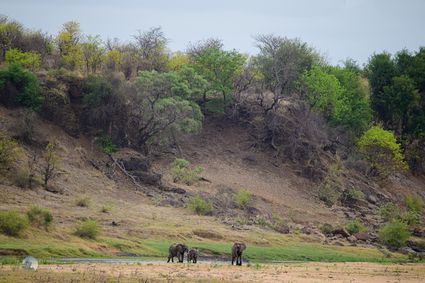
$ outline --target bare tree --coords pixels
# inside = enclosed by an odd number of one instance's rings
[[[132,36],[135,40],[135,45],[137,49],[138,63],[137,68],[137,72],[141,70],[151,70],[162,71],[164,70],[167,56],[166,52],[166,48],[168,41],[160,27],[154,27],[149,30],[144,32],[139,30],[137,35]]]
[[[49,142],[44,151],[43,156],[43,160],[44,162],[42,170],[43,184],[46,190],[48,186],[48,182],[52,179],[58,176],[58,171],[59,157],[56,152],[56,147],[54,143]]]

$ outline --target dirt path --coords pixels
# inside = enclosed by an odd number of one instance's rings
[[[37,272],[27,272],[18,267],[10,266],[0,266],[0,282],[122,282],[248,282],[386,282],[424,282],[425,274],[425,264],[407,264],[399,265],[393,264],[357,263],[302,263],[247,265],[240,267],[214,263],[186,264],[149,263],[137,264],[113,264],[98,263],[90,264],[41,265]]]

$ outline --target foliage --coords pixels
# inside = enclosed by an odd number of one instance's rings
[[[382,176],[386,176],[396,171],[403,171],[408,169],[408,166],[405,161],[399,144],[397,142],[393,133],[385,130],[378,126],[373,126],[361,136],[357,143],[359,150],[370,163],[372,172],[376,171],[376,173]]]
[[[56,40],[62,61],[62,65],[71,70],[76,70],[82,65],[83,61],[83,55],[80,43],[81,35],[81,31],[79,23],[71,21],[63,24],[63,28],[62,29],[57,36]]]
[[[40,92],[40,89],[38,81],[35,75],[18,64],[11,64],[0,69],[0,101],[4,101],[6,104],[15,105],[19,105],[30,108],[34,110],[38,110],[42,104],[43,98]]]
[[[421,214],[423,210],[423,204],[422,200],[418,197],[413,196],[411,195],[407,195],[405,199],[405,203],[409,211],[419,214]]]
[[[117,151],[118,150],[117,146],[113,143],[111,137],[103,133],[100,136],[96,137],[96,144],[103,152],[107,154],[111,154]]]
[[[325,116],[335,125],[341,125],[352,131],[355,135],[359,135],[368,127],[371,120],[371,109],[369,105],[368,94],[368,89],[359,74],[348,69],[337,67],[324,67],[316,65],[310,70],[304,73],[301,79],[304,86],[308,101],[314,110],[323,112]]]
[[[100,230],[100,228],[95,220],[85,220],[80,223],[76,228],[74,234],[77,236],[82,237],[80,238],[96,239],[99,234]]]
[[[393,202],[389,202],[383,205],[379,208],[379,212],[382,218],[387,222],[394,221],[392,220],[400,219],[401,215],[401,211],[400,207],[393,203]]]
[[[18,212],[9,210],[10,211],[0,211],[0,232],[6,235],[15,237],[20,236],[23,231],[28,227],[28,219],[20,214]]]
[[[56,151],[56,145],[53,143],[49,142],[44,151],[42,156],[43,162],[44,163],[42,169],[43,184],[46,189],[48,185],[48,182],[58,176],[59,170],[58,172],[59,160],[60,160],[58,155]]]
[[[331,235],[334,229],[332,225],[327,223],[326,223],[320,226],[320,228],[321,232],[326,235]]]
[[[246,208],[252,201],[252,197],[251,193],[247,190],[245,189],[241,189],[235,194],[234,199],[238,207],[242,208]]]
[[[384,225],[379,231],[379,237],[382,242],[388,246],[396,248],[399,248],[405,246],[407,240],[410,236],[410,232],[409,232],[407,224],[399,220],[394,220]]]
[[[171,174],[173,177],[173,181],[176,182],[180,182],[184,183],[188,185],[191,185],[200,180],[199,174],[203,172],[203,168],[198,166],[193,169],[189,168],[190,163],[186,160],[177,158],[171,164],[170,168]]]
[[[178,51],[178,52],[173,53],[170,59],[168,60],[167,65],[168,69],[172,71],[176,71],[181,69],[183,67],[188,65],[189,63],[189,58],[188,54],[181,52]]]
[[[245,56],[235,50],[223,50],[221,42],[217,42],[216,44],[211,44],[207,41],[199,44],[197,47],[192,48],[192,52],[189,52],[189,59],[190,63],[197,72],[210,83],[210,89],[213,95],[221,95],[224,103],[229,99],[234,90],[234,81],[241,71],[246,60]],[[207,98],[205,94],[203,98],[203,103],[206,103]]]
[[[83,60],[85,64],[86,73],[96,73],[100,69],[104,59],[104,50],[102,46],[102,41],[100,36],[87,36],[84,41],[81,45],[81,49]]]
[[[18,64],[25,68],[27,68],[33,70],[37,70],[40,68],[41,64],[41,58],[40,54],[33,52],[23,52],[15,48],[6,51],[5,61],[9,64]]]
[[[133,36],[135,40],[135,45],[136,49],[135,52],[137,65],[136,72],[143,71],[165,71],[168,58],[168,56],[166,48],[168,40],[160,27],[153,27],[144,32],[138,31],[138,34]]]
[[[345,225],[346,230],[352,235],[360,232],[364,232],[367,231],[367,228],[357,219],[350,222]]]
[[[3,131],[0,131],[0,171],[4,170],[5,169],[17,158],[18,152],[17,153],[18,148],[17,143]]]
[[[192,197],[189,200],[188,205],[187,207],[194,212],[199,215],[206,215],[212,212],[212,205],[207,202],[199,195],[196,196]]]
[[[106,101],[113,93],[113,89],[111,83],[105,77],[99,76],[89,76],[85,82],[84,90],[85,94],[83,98],[84,104],[90,107],[98,106],[102,103],[106,102]]]
[[[272,92],[273,96],[270,102],[263,98],[261,103],[266,113],[276,108],[280,99],[285,96],[288,96],[292,94],[302,74],[310,69],[315,64],[322,64],[322,59],[316,51],[306,43],[298,39],[292,39],[271,35],[261,35],[256,37],[257,45],[260,50],[259,54],[254,59],[254,63],[261,75],[266,88]]]
[[[42,227],[46,229],[52,224],[53,218],[51,212],[46,209],[43,208],[38,206],[33,206],[27,211],[27,215],[30,223],[34,226],[40,228]]]

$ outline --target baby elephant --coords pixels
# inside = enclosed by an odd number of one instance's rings
[[[242,265],[242,254],[245,249],[246,249],[246,245],[244,243],[240,242],[235,242],[232,247],[232,264],[233,266],[235,259],[236,261],[236,265]]]
[[[169,252],[168,261],[166,262],[170,262],[170,259],[173,263],[174,261],[174,257],[177,257],[178,261],[179,262],[183,262],[184,258],[184,253],[188,251],[188,247],[184,244],[177,243],[179,244],[173,243],[169,248]]]
[[[192,261],[193,263],[197,263],[197,259],[199,251],[197,249],[193,248],[191,249],[190,249],[187,255],[187,262],[191,262]]]

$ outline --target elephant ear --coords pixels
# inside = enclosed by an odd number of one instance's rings
[[[241,250],[242,251],[244,251],[246,249],[246,245],[243,243],[240,244]]]

